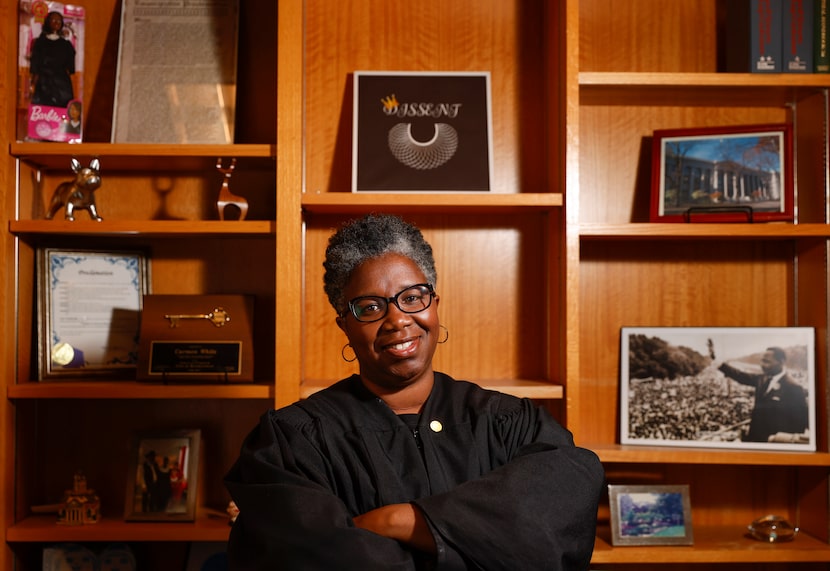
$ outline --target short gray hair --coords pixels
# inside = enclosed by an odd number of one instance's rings
[[[418,228],[396,216],[385,214],[370,214],[361,218],[349,221],[339,228],[329,239],[324,262],[324,289],[329,301],[340,316],[346,309],[347,302],[344,298],[344,290],[355,269],[366,261],[388,253],[396,253],[411,259],[423,273],[430,284],[436,285],[437,275],[432,249]]]

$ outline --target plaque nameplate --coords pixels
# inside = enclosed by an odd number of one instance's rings
[[[168,374],[198,375],[206,373],[217,373],[238,376],[242,371],[241,355],[242,351],[242,342],[238,341],[215,342],[205,341],[151,341],[149,375],[159,375],[163,377]]]
[[[253,300],[251,296],[237,295],[148,295],[144,297],[139,348],[138,380],[164,382],[248,382],[253,381]]]

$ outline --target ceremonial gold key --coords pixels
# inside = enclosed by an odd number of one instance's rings
[[[204,314],[178,315],[165,315],[164,318],[170,320],[170,328],[179,326],[179,321],[185,319],[205,319],[210,321],[215,327],[221,327],[230,321],[230,314],[222,308],[215,308],[212,312]]]

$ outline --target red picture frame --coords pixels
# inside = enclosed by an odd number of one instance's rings
[[[653,133],[650,222],[792,222],[794,218],[794,187],[792,145],[792,127],[788,124],[756,125],[658,130]]]

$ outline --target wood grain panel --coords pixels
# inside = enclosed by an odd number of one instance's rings
[[[580,16],[579,61],[581,71],[674,72],[712,72],[716,71],[717,55],[715,36],[717,16],[716,0],[698,0],[691,2],[656,0],[594,0],[579,3]]]
[[[547,151],[544,119],[549,111],[544,78],[545,53],[544,1],[486,0],[469,3],[429,1],[393,10],[383,0],[368,0],[360,3],[325,1],[306,3],[306,91],[305,106],[306,128],[306,192],[348,191],[351,179],[352,72],[359,70],[420,71],[490,71],[492,84],[495,192],[545,191]]]

